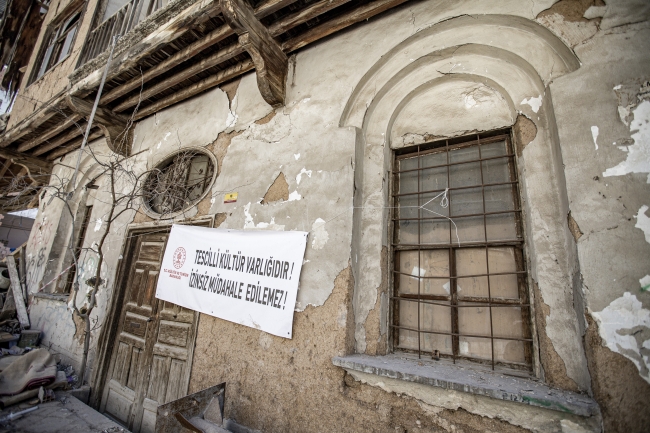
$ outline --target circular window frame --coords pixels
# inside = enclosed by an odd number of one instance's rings
[[[198,147],[186,147],[174,151],[159,159],[157,163],[153,164],[153,168],[148,171],[158,168],[166,164],[179,154],[184,152],[193,151],[197,154],[208,156],[213,166],[213,173],[207,187],[199,197],[183,208],[177,211],[166,214],[162,214],[152,209],[147,198],[143,197],[142,209],[147,216],[157,220],[170,220],[175,218],[188,212],[205,198],[210,193],[218,175],[218,162],[216,157],[212,152],[207,149]],[[149,173],[143,181],[145,183],[147,182],[152,173]]]

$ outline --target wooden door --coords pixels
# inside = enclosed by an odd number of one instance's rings
[[[155,298],[155,290],[168,233],[138,235],[135,247],[125,263],[130,264],[129,272],[118,327],[116,340],[112,354],[100,410],[123,424],[135,433],[154,433],[157,406],[187,395],[188,386],[198,317],[198,313]]]

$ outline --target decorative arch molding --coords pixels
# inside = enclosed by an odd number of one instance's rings
[[[403,67],[426,57],[448,56],[465,45],[477,45],[499,49],[504,53],[512,53],[524,60],[535,70],[544,87],[554,79],[579,68],[580,62],[571,49],[549,30],[537,23],[522,17],[505,15],[489,15],[473,16],[467,15],[442,21],[416,33],[398,44],[384,55],[364,75],[353,91],[343,111],[339,125],[361,127],[369,103],[388,90],[384,88],[391,81],[399,77],[398,71],[409,72],[408,67]]]
[[[397,142],[393,133],[405,110],[425,120],[430,115],[432,128],[429,133],[438,136],[435,129],[450,119],[422,110],[422,101],[442,95],[437,104],[445,104],[443,90],[461,86],[485,86],[504,114],[499,127],[511,127],[520,113],[535,122],[537,134],[518,159],[532,282],[540,290],[535,292],[549,306],[550,314],[544,318],[547,327],[539,330],[539,338],[550,339],[553,353],[539,355],[542,362],[534,367],[538,376],[543,377],[560,363],[566,374],[558,379],[548,376],[547,380],[575,391],[589,391],[590,380],[582,344],[583,312],[574,310],[574,292],[581,297],[580,287],[574,287],[578,271],[577,251],[566,223],[568,205],[560,147],[548,84],[554,79],[579,68],[580,63],[570,48],[543,26],[522,17],[499,15],[459,16],[440,22],[411,36],[394,47],[369,69],[352,92],[340,118],[340,127],[354,127],[357,131],[352,252],[355,281],[354,302],[355,316],[355,351],[366,353],[366,319],[376,304],[382,281],[390,281],[390,268],[377,272],[390,250],[390,188],[392,149],[404,145]],[[380,293],[383,314],[380,325],[388,345],[388,292]],[[469,124],[467,130],[482,130],[480,125]]]

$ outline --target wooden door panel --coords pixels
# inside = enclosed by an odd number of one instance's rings
[[[196,330],[198,323],[198,313],[155,298],[155,290],[165,245],[168,234],[142,235],[138,240],[131,256],[126,258],[132,263],[125,289],[125,300],[121,312],[116,345],[113,352],[109,374],[102,401],[101,409],[131,429],[134,433],[145,432],[154,432],[157,406],[186,395]]]
[[[120,384],[113,380],[109,384],[107,397],[105,400],[105,413],[107,413],[117,420],[125,425],[128,424],[130,415],[132,410],[133,402],[135,398],[135,393],[126,387],[121,386]]]
[[[157,408],[159,404],[156,401],[145,398],[143,404],[142,418],[141,419],[139,433],[155,433],[155,428],[156,416]]]

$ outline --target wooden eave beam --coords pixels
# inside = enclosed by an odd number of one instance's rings
[[[135,115],[135,120],[139,120],[155,113],[162,109],[196,95],[208,89],[239,76],[253,69],[254,65],[251,59],[247,59],[239,63],[223,70],[200,81],[190,86],[156,102],[147,106],[142,110],[138,111]]]
[[[73,128],[69,130],[64,134],[60,136],[49,142],[43,144],[33,151],[32,154],[34,156],[40,156],[58,147],[83,134],[87,125],[84,121],[79,128]]]
[[[255,16],[253,9],[246,0],[220,0],[221,9],[226,21],[239,36],[239,43],[250,55],[255,65],[258,86],[261,94],[268,104],[275,107],[284,105],[286,78],[288,71],[288,59],[278,42],[273,38],[269,31]]]
[[[7,160],[6,165],[7,169],[9,164],[14,163],[26,167],[30,172],[41,173],[47,173],[51,172],[52,164],[48,162],[32,156],[30,156],[6,149],[0,149],[0,158],[4,158]]]
[[[28,141],[18,146],[17,151],[22,152],[32,149],[54,137],[66,130],[80,120],[81,116],[76,115],[72,115],[62,123],[38,137]]]
[[[105,105],[124,95],[130,91],[139,87],[145,83],[176,66],[190,59],[195,55],[204,50],[218,43],[235,33],[227,24],[214,30],[202,38],[189,45],[153,67],[147,70],[140,76],[136,77],[104,94],[100,100],[100,104]],[[280,9],[293,3],[298,0],[269,0],[259,5],[255,10],[255,16],[260,19],[273,13]]]
[[[208,57],[180,72],[166,79],[159,82],[153,86],[148,88],[141,93],[136,94],[115,107],[115,111],[120,112],[134,106],[142,100],[145,100],[195,75],[203,71],[241,54],[245,50],[240,45],[231,45],[220,50],[216,53]]]
[[[81,145],[83,138],[79,138],[68,145],[60,148],[45,157],[48,161],[52,161],[61,156],[78,149]],[[100,137],[105,134],[98,128],[92,130],[88,138],[88,143]]]
[[[277,36],[292,28],[304,23],[316,17],[333,9],[349,2],[351,0],[322,0],[313,4],[311,4],[305,8],[297,11],[290,15],[282,19],[271,24],[268,29],[273,36]]]
[[[93,124],[98,126],[105,135],[108,147],[114,152],[126,156],[130,155],[133,135],[132,123],[128,117],[118,114],[104,107],[98,106],[95,111],[95,115],[93,120]],[[89,119],[93,107],[93,103],[83,99],[68,95],[66,98],[66,102],[70,109],[78,115],[82,116]]]
[[[37,128],[60,112],[60,109],[64,93],[62,91],[45,103],[43,103],[39,109],[0,136],[0,148],[7,147],[14,142],[27,134],[31,133]]]

